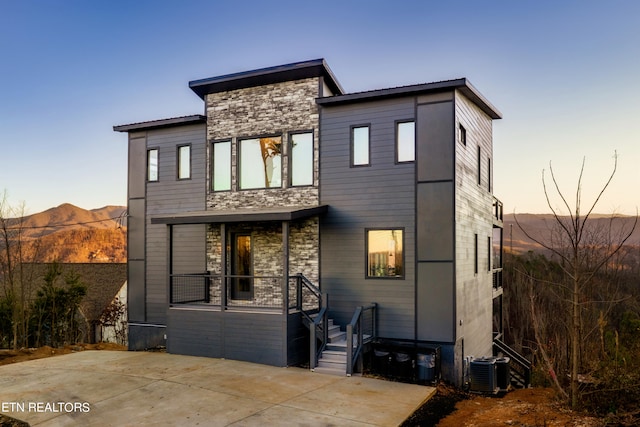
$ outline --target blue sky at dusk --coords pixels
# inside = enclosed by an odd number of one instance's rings
[[[618,172],[596,211],[634,214],[640,203],[640,129],[637,125],[640,107],[640,2],[634,1],[392,1],[174,1],[0,1],[0,191],[7,190],[11,204],[24,202],[30,214],[67,202],[89,209],[111,204],[126,204],[127,135],[114,132],[111,126],[203,112],[203,103],[188,87],[189,80],[324,57],[347,93],[465,77],[503,113],[504,119],[494,122],[494,193],[505,203],[505,212],[547,212],[540,175],[552,163],[562,189],[573,199],[582,160],[586,156],[583,200],[586,205],[611,171],[615,151],[618,155]]]

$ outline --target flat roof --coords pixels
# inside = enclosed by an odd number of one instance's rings
[[[189,82],[189,86],[202,100],[207,94],[277,83],[315,77],[324,77],[324,81],[335,94],[342,94],[344,91],[324,59],[314,59],[316,60],[305,61],[271,67],[241,72],[191,81]]]
[[[160,214],[151,217],[151,224],[165,224],[169,225],[188,224],[224,223],[245,222],[272,221],[288,221],[305,218],[326,213],[328,209],[328,205],[319,205],[317,206],[293,206],[220,210],[196,211],[164,215]]]
[[[122,125],[113,126],[113,131],[126,132],[164,128],[180,126],[192,124],[206,123],[206,117],[203,115],[191,115],[185,116],[149,121]]]
[[[382,89],[318,98],[316,101],[318,105],[324,106],[328,106],[370,101],[388,98],[393,98],[403,96],[412,96],[431,93],[445,92],[455,90],[459,90],[482,110],[493,119],[501,119],[502,115],[497,108],[492,105],[465,77],[459,79],[413,85]]]

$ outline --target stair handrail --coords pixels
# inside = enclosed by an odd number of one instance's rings
[[[316,311],[319,312],[322,307],[326,305],[321,292],[320,289],[301,273],[299,273],[294,276],[296,279],[296,302],[295,309],[299,311],[309,324],[313,323],[313,319],[310,314]],[[317,307],[306,311],[303,306],[303,287],[307,288],[315,297],[317,301]]]
[[[310,369],[312,370],[316,368],[318,363],[318,358],[326,346],[328,339],[328,325],[327,306],[323,306],[320,310],[315,318],[310,318],[310,358]],[[318,337],[317,334],[320,324],[322,324],[321,330],[322,334],[320,338],[321,344],[319,348],[317,346],[317,341]],[[326,294],[323,294],[322,300],[326,302]]]
[[[352,318],[350,323],[346,327],[347,355],[347,376],[351,376],[353,373],[354,367],[361,355],[364,343],[362,319],[366,311],[371,311],[371,331],[372,333],[369,339],[374,339],[376,335],[376,312],[377,304],[373,303],[367,306],[361,306],[357,307]]]
[[[523,372],[524,388],[528,387],[531,383],[531,377],[532,363],[525,357],[510,347],[505,343],[496,337],[493,341],[494,347],[514,361],[516,366],[520,368]]]

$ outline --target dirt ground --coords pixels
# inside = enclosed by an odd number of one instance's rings
[[[81,344],[69,345],[62,348],[54,348],[47,346],[36,348],[25,348],[18,350],[0,350],[0,365],[4,365],[59,355],[67,354],[80,351],[89,350],[127,350],[126,346],[110,343],[99,343],[97,344]]]
[[[558,402],[552,389],[544,388],[535,388],[514,390],[502,395],[490,397],[468,394],[447,386],[439,385],[437,395],[410,417],[402,427],[417,426],[425,427],[430,426],[454,427],[529,426],[598,427],[604,425],[603,420],[571,411],[565,408]]]

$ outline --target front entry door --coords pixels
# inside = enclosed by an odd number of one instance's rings
[[[250,234],[234,234],[233,239],[232,252],[232,275],[231,298],[238,300],[250,300],[253,296],[253,271],[252,244]]]

